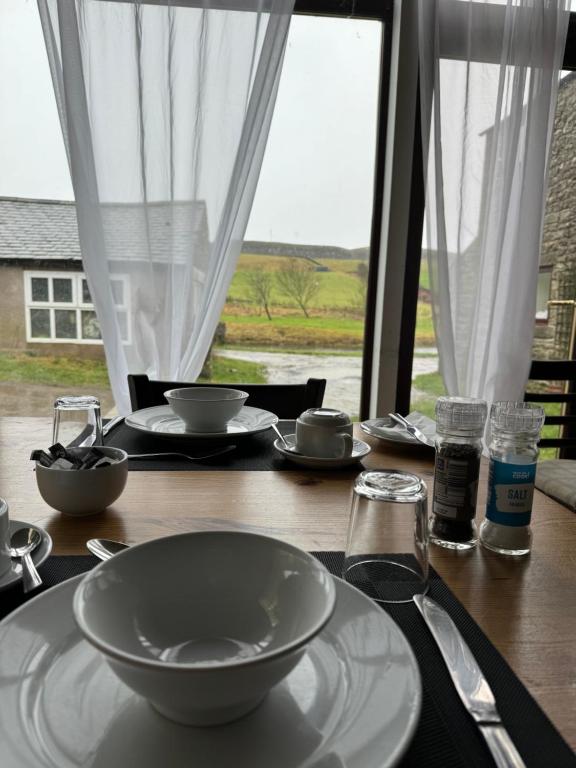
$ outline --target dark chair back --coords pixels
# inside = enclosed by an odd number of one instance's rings
[[[325,379],[310,379],[304,384],[279,385],[257,384],[213,384],[174,382],[149,380],[148,375],[128,375],[128,381],[132,410],[134,411],[167,403],[163,393],[168,390],[181,387],[214,386],[240,389],[247,392],[249,396],[246,405],[255,407],[270,411],[283,419],[296,419],[305,409],[322,406],[326,383]]]
[[[560,449],[559,456],[564,459],[576,459],[576,360],[537,360],[532,362],[529,380],[542,381],[556,381],[564,383],[562,392],[527,392],[524,397],[525,402],[542,403],[564,403],[563,415],[557,416],[546,416],[545,425],[561,425],[560,437],[554,438],[544,438],[539,442],[540,447],[556,447]]]

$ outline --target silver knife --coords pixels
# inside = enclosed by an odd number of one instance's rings
[[[426,435],[417,427],[400,414],[396,413],[389,413],[388,416],[395,422],[401,426],[410,434],[423,444],[427,445],[428,447],[435,448],[435,441]]]
[[[113,428],[119,423],[123,421],[125,417],[123,416],[117,416],[112,419],[105,424],[102,429],[102,436],[106,436],[111,430]]]
[[[498,768],[527,768],[504,727],[497,709],[493,693],[470,649],[447,612],[437,603],[431,599],[422,595],[415,595],[413,599],[421,613],[439,648],[456,689],[467,710],[475,721],[484,737]]]

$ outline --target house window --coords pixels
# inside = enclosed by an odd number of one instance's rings
[[[80,273],[25,272],[26,322],[27,342],[98,344],[102,343],[99,325],[85,275]],[[126,276],[117,276],[110,278],[124,343],[129,341],[129,326],[128,317]]]
[[[552,269],[541,269],[538,275],[536,309],[536,320],[540,322],[547,322],[549,314],[548,307],[548,302],[550,298],[551,277],[552,273]]]

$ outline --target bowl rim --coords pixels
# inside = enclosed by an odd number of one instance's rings
[[[105,450],[110,450],[122,454],[119,459],[119,460],[108,466],[98,468],[104,471],[109,471],[117,467],[127,464],[128,460],[128,455],[125,450],[114,446],[109,446],[100,445],[96,446],[68,446],[69,451],[80,448],[87,452],[94,447]],[[77,473],[82,473],[90,471],[92,469],[79,469],[73,470],[50,466],[48,468],[37,461],[35,463],[36,470],[56,472]]]
[[[200,402],[204,404],[208,403],[231,402],[242,399],[247,399],[250,395],[245,391],[233,388],[221,387],[200,386],[198,387],[181,387],[168,390],[163,393],[166,398],[188,402]],[[233,393],[232,397],[221,397],[220,399],[208,400],[202,400],[201,398],[185,397],[176,394],[184,391],[196,393],[207,390],[225,393]]]
[[[274,537],[255,533],[230,530],[218,531],[192,531],[154,539],[131,546],[98,565],[86,574],[75,590],[72,605],[74,618],[84,637],[103,653],[113,659],[151,670],[166,670],[211,673],[253,666],[286,656],[303,647],[325,627],[334,613],[336,602],[336,589],[333,578],[325,566],[312,555],[304,550]],[[320,616],[303,636],[271,651],[264,652],[252,657],[208,665],[193,663],[180,663],[160,661],[152,658],[148,659],[120,649],[99,638],[90,630],[80,614],[80,608],[83,601],[83,593],[88,583],[107,567],[109,562],[119,557],[124,559],[131,550],[152,547],[157,542],[186,537],[215,536],[231,536],[244,536],[272,541],[289,551],[305,556],[319,572],[324,572],[327,578],[328,594],[326,605]]]

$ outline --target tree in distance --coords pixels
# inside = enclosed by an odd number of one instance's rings
[[[301,259],[291,258],[285,267],[279,269],[276,273],[276,279],[279,289],[299,306],[307,319],[309,316],[307,309],[312,301],[316,296],[320,288],[320,283],[316,276],[314,268],[310,263]]]
[[[272,320],[270,311],[271,303],[271,295],[273,287],[273,277],[272,272],[262,269],[249,269],[246,274],[246,279],[249,295],[257,306],[265,311],[268,319]]]
[[[368,275],[368,268],[367,264],[360,262],[357,267],[351,302],[352,308],[358,310],[364,310],[366,304]]]

